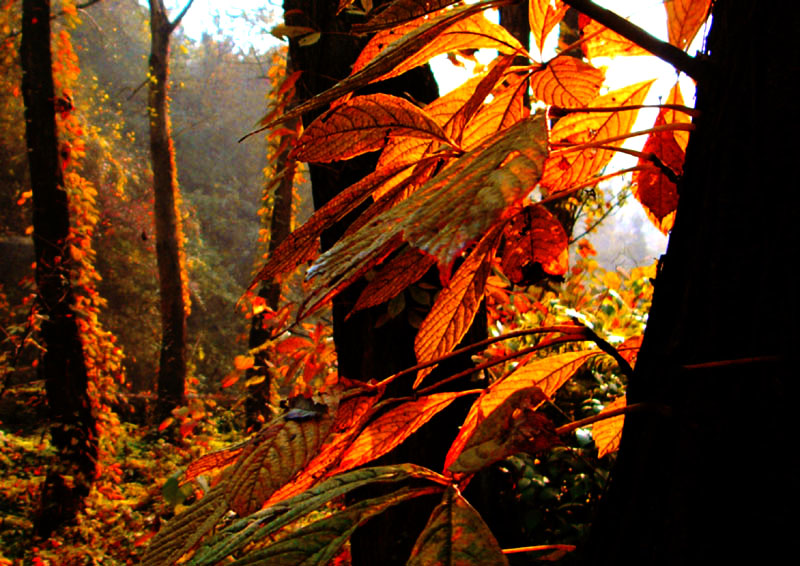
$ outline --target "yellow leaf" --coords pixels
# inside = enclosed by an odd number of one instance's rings
[[[624,424],[624,415],[620,415],[596,422],[592,426],[592,434],[595,443],[598,449],[598,457],[602,457],[607,454],[618,450]],[[615,409],[626,407],[626,396],[623,396],[616,399],[606,407],[600,414],[601,415]]]

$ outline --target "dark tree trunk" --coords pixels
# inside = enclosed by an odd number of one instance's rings
[[[151,52],[149,62],[150,75],[148,104],[155,212],[156,247],[159,281],[162,339],[158,375],[156,420],[162,420],[170,416],[172,409],[185,403],[186,350],[186,335],[185,272],[182,259],[182,230],[180,214],[177,205],[179,198],[174,152],[170,131],[168,100],[168,64],[170,36],[192,2],[190,0],[175,21],[170,22],[162,0],[150,0]]]
[[[414,341],[416,331],[404,314],[379,322],[386,311],[385,305],[361,311],[345,320],[364,285],[363,281],[355,284],[333,299],[333,324],[339,374],[351,379],[361,380],[380,379],[416,364]],[[284,8],[288,25],[306,26],[322,31],[321,40],[305,48],[294,41],[290,42],[290,56],[296,69],[305,71],[297,85],[299,99],[304,100],[330,87],[349,74],[351,67],[367,40],[348,33],[355,17],[346,13],[336,16],[337,3],[321,0],[285,0]],[[353,535],[351,549],[354,566],[380,564],[390,566],[405,564],[414,542],[439,498],[435,497],[399,506],[370,521]],[[376,463],[413,462],[441,470],[446,451],[464,417],[467,404],[457,403],[420,430],[397,449]],[[374,170],[378,156],[368,154],[347,161],[310,167],[314,204],[318,209],[345,188]],[[426,66],[370,87],[359,93],[384,92],[426,103],[438,97],[438,89],[430,69]],[[322,248],[327,249],[338,239],[352,220],[352,215],[322,235]],[[429,377],[431,382],[441,375],[449,375],[470,366],[471,360],[467,357],[447,364]],[[486,334],[486,321],[484,313],[476,318],[464,342],[478,340]],[[439,285],[438,274],[433,271],[426,276],[428,282]],[[303,118],[306,125],[315,117],[309,114]],[[410,394],[410,386],[408,391],[395,391],[399,395]]]
[[[45,382],[51,425],[51,441],[59,456],[48,471],[42,490],[40,510],[35,523],[35,531],[40,536],[47,537],[59,526],[73,519],[81,508],[96,474],[97,438],[96,425],[87,391],[87,373],[81,340],[75,320],[74,297],[70,282],[69,221],[68,201],[58,154],[58,141],[55,116],[55,99],[50,42],[50,0],[24,0],[23,5],[23,22],[20,52],[23,72],[22,89],[25,107],[26,135],[33,199],[33,235],[36,259],[36,277],[39,307],[42,316],[41,331],[46,350],[43,356],[40,371]]]
[[[716,0],[707,45],[709,73],[698,80],[697,107],[701,113],[689,145],[675,226],[656,281],[654,301],[635,374],[629,388],[629,403],[646,402],[664,409],[627,415],[621,447],[610,490],[594,528],[586,556],[586,564],[767,564],[784,562],[790,553],[795,471],[789,460],[792,424],[790,380],[796,381],[796,364],[790,359],[797,347],[798,296],[796,286],[794,219],[797,210],[796,151],[797,106],[793,80],[800,55],[793,33],[800,25],[794,3],[784,1],[770,4]]]

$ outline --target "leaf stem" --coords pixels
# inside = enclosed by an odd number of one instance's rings
[[[510,554],[551,550],[563,550],[569,552],[576,550],[576,545],[559,544],[555,544],[551,545],[538,545],[532,546],[502,549],[503,554]]]
[[[680,123],[675,123],[671,124],[667,124],[612,137],[581,144],[563,147],[559,145],[558,141],[550,146],[558,146],[563,148],[551,152],[549,156],[560,155],[576,151],[582,151],[586,149],[599,148],[607,144],[643,135],[665,131],[694,131],[696,127],[692,124]]]
[[[672,104],[637,104],[637,105],[605,107],[566,108],[555,106],[551,106],[549,111],[554,112],[558,115],[563,115],[575,113],[603,113],[639,109],[664,109],[677,111],[696,118],[702,113],[698,110],[684,105]]]

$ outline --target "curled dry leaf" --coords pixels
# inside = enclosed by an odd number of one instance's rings
[[[497,461],[522,451],[533,453],[549,448],[559,443],[559,438],[555,433],[553,424],[548,418],[535,412],[535,408],[542,404],[547,398],[539,387],[533,386],[515,391],[482,420],[477,425],[471,436],[467,439],[462,451],[448,468],[449,472],[457,474],[473,474]]]
[[[518,368],[504,379],[494,383],[475,401],[448,452],[445,462],[445,470],[449,469],[463,450],[478,424],[487,416],[518,390],[534,386],[539,387],[547,397],[551,397],[587,361],[600,354],[600,350],[587,350],[554,355],[533,361]],[[531,407],[534,411],[537,407]]]

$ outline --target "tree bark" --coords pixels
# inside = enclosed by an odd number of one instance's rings
[[[58,153],[58,140],[55,115],[55,100],[50,42],[50,0],[24,0],[23,5],[23,22],[20,52],[23,72],[22,89],[25,108],[26,134],[33,200],[33,236],[36,259],[36,278],[39,308],[42,316],[41,331],[46,350],[41,361],[40,372],[44,379],[51,423],[51,441],[58,454],[56,461],[49,469],[42,489],[40,509],[34,527],[38,536],[47,537],[59,526],[73,519],[81,508],[96,475],[97,433],[87,389],[88,380],[83,348],[76,321],[75,301],[71,283],[71,261],[68,241],[70,228],[68,200]]]
[[[151,52],[149,62],[150,75],[148,104],[155,213],[156,247],[161,308],[162,339],[158,374],[156,419],[160,421],[170,416],[172,410],[185,403],[186,349],[186,315],[187,309],[185,291],[186,286],[182,247],[183,234],[180,213],[178,209],[179,196],[174,151],[170,130],[168,95],[168,64],[170,36],[191,4],[190,0],[175,21],[170,22],[162,0],[150,0]]]
[[[650,403],[655,410],[626,416],[620,451],[608,494],[595,523],[585,557],[587,564],[779,564],[790,551],[794,469],[786,460],[791,430],[790,381],[797,377],[789,356],[797,347],[798,294],[793,285],[784,288],[784,282],[795,281],[793,219],[797,207],[795,139],[798,114],[792,78],[797,73],[798,47],[792,32],[800,25],[793,3],[764,4],[716,0],[707,44],[708,68],[697,84],[697,108],[701,113],[689,143],[675,225],[656,280],[654,300],[639,359],[628,391],[629,403]]]

